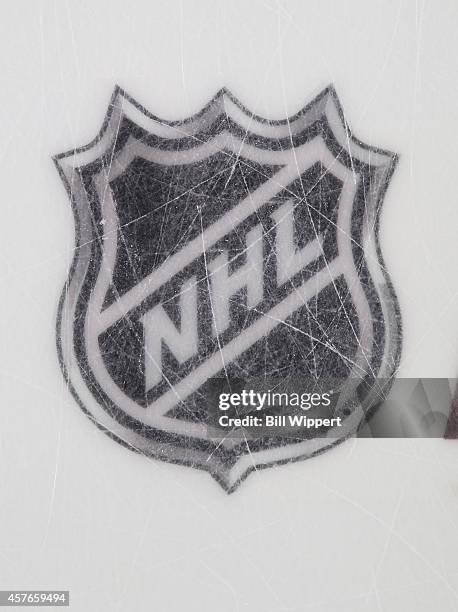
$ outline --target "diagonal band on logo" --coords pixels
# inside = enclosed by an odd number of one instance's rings
[[[344,213],[349,209],[348,202],[352,201],[356,186],[353,174],[334,158],[320,136],[281,156],[277,152],[272,160],[271,151],[261,152],[251,149],[233,136],[223,132],[212,140],[206,152],[209,156],[220,150],[227,150],[239,156],[242,150],[244,158],[263,162],[284,161],[285,165],[268,181],[264,182],[218,220],[167,260],[158,268],[96,316],[97,308],[90,308],[89,336],[94,339],[131,312],[163,285],[227,234],[229,228],[234,229],[285,190],[299,175],[320,161],[326,172],[331,172],[342,181],[341,203],[340,210]],[[183,401],[209,378],[213,376],[273,329],[276,325],[283,324],[292,313],[319,293],[326,285],[334,282],[344,269],[336,257],[334,261],[328,262],[323,270],[297,288],[291,287],[292,294],[267,312],[262,312],[263,318],[242,331],[239,335],[211,356],[156,400],[148,404],[144,419],[150,411],[157,417],[165,415],[177,402]],[[112,276],[115,257],[106,243],[109,239],[114,246],[120,225],[112,192],[108,184],[117,177],[133,155],[152,161],[164,161],[164,153],[155,151],[137,142],[130,141],[126,148],[129,152],[128,161],[116,161],[111,177],[104,169],[94,180],[102,207],[104,226],[103,236],[105,252],[102,264],[105,274],[101,274],[93,292],[101,296],[107,291],[108,279]],[[319,236],[304,246],[303,268],[323,254],[322,246]],[[103,371],[102,359],[93,358],[98,352],[95,346],[91,352],[90,361],[95,370]],[[188,163],[193,160],[187,151],[182,156],[173,153],[173,163],[178,164],[183,156]],[[349,231],[341,218],[339,226],[344,235]],[[345,240],[341,257],[345,257],[348,244]],[[97,287],[105,276],[104,289],[99,291]]]

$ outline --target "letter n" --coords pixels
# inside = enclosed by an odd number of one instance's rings
[[[160,304],[154,307],[140,318],[144,328],[145,354],[145,391],[149,390],[162,381],[163,376],[162,361],[163,344],[165,344],[178,362],[182,364],[196,354],[198,349],[197,302],[197,289],[196,278],[193,277],[183,285],[180,294],[179,304],[180,308],[180,329],[178,329]]]

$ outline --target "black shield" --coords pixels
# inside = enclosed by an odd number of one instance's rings
[[[76,231],[75,259],[60,303],[57,334],[60,358],[65,377],[79,403],[101,427],[132,448],[157,458],[207,470],[230,492],[253,469],[312,456],[353,434],[375,405],[374,389],[386,391],[398,364],[400,352],[400,319],[396,299],[379,251],[378,232],[381,203],[397,160],[395,154],[364,145],[351,135],[334,90],[328,87],[296,116],[280,121],[267,121],[250,113],[224,89],[199,114],[181,122],[167,122],[151,115],[124,92],[116,88],[100,135],[88,146],[57,156],[55,161],[73,203]],[[344,422],[337,432],[328,430],[304,438],[263,431],[258,437],[219,435],[212,420],[215,384],[237,382],[321,381],[339,381],[342,400],[335,409]]]

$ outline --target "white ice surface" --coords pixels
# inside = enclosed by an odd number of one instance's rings
[[[224,84],[256,114],[279,119],[298,110],[329,83],[334,83],[354,134],[365,142],[399,152],[401,158],[384,203],[381,245],[400,302],[404,327],[402,376],[452,377],[458,373],[458,192],[456,181],[458,158],[458,4],[453,0],[318,2],[231,1],[65,2],[1,1],[0,40],[0,589],[70,589],[75,612],[149,611],[350,612],[456,612],[458,608],[458,444],[439,440],[358,440],[310,461],[252,474],[234,495],[228,497],[206,473],[140,458],[109,440],[84,416],[64,386],[56,358],[54,331],[57,303],[73,252],[73,221],[68,200],[50,156],[89,141],[97,133],[116,81],[157,116],[175,120],[196,112]]]

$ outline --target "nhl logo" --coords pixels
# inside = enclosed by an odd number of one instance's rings
[[[334,90],[330,86],[294,117],[270,122],[250,113],[224,89],[197,115],[180,122],[168,122],[154,117],[119,88],[115,89],[100,135],[89,145],[54,158],[73,205],[76,231],[75,258],[60,302],[57,331],[59,354],[64,375],[75,398],[96,423],[118,440],[149,456],[206,470],[229,492],[252,470],[316,455],[356,432],[370,403],[372,388],[393,377],[400,355],[400,318],[396,299],[383,262],[378,242],[379,210],[397,161],[395,154],[362,144],[350,132]],[[267,433],[252,437],[216,436],[209,424],[209,383],[215,380],[308,379],[317,381],[325,377],[343,381],[344,395],[354,399],[338,408],[344,422],[338,433],[297,438]]]

